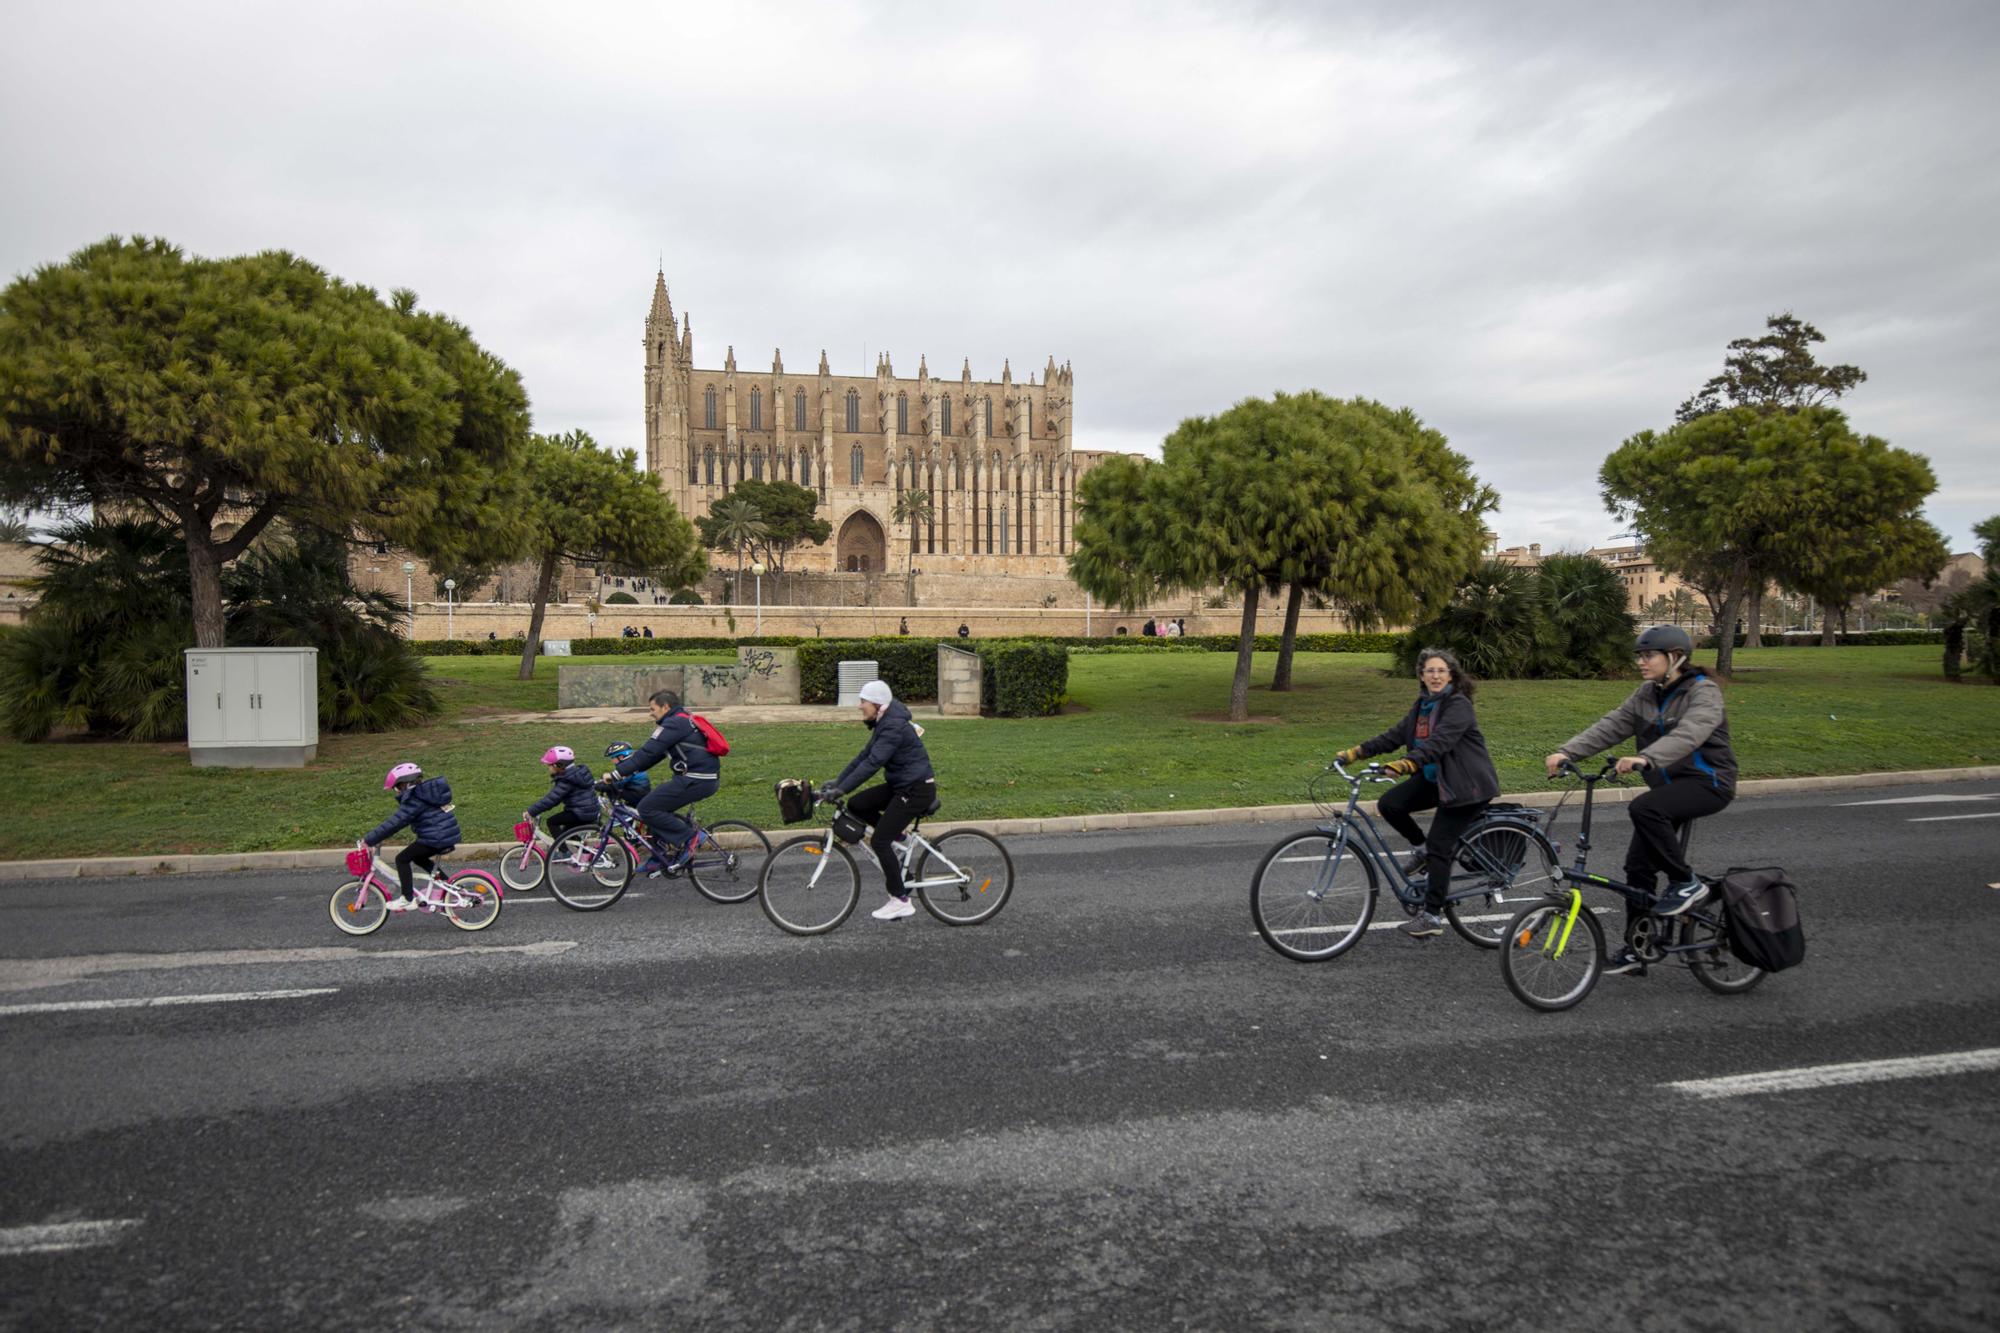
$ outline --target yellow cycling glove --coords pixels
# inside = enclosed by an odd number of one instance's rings
[[[1418,764],[1412,759],[1404,757],[1385,765],[1385,772],[1399,776],[1407,776],[1415,774],[1418,770]]]
[[[1361,750],[1359,746],[1346,748],[1338,752],[1336,759],[1343,764],[1350,764],[1361,758]]]

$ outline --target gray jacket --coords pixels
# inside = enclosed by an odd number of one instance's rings
[[[1638,753],[1649,761],[1652,771],[1665,783],[1685,778],[1706,783],[1733,797],[1739,772],[1730,741],[1721,689],[1698,668],[1690,668],[1669,685],[1645,683],[1615,709],[1559,747],[1573,759],[1580,759],[1612,747],[1629,736],[1638,739]]]

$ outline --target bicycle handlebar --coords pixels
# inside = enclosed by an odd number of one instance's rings
[[[1572,776],[1589,784],[1607,781],[1616,781],[1616,759],[1608,759],[1596,773],[1587,773],[1574,761],[1566,758],[1559,763],[1556,775],[1548,780],[1552,781],[1564,776]]]
[[[1337,757],[1328,766],[1328,770],[1336,773],[1345,780],[1356,785],[1367,781],[1392,782],[1397,780],[1395,776],[1386,773],[1384,766],[1376,763],[1368,763],[1357,773],[1350,773]]]

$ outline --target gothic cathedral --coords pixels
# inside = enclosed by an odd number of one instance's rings
[[[1071,368],[1049,360],[1039,382],[1015,383],[1009,363],[998,381],[974,381],[967,361],[955,383],[933,378],[921,356],[916,379],[897,378],[885,353],[870,377],[835,376],[822,350],[816,374],[788,374],[776,351],[768,373],[739,372],[732,347],[718,370],[695,367],[690,319],[676,321],[663,273],[657,276],[645,328],[645,458],[684,515],[701,515],[741,479],[784,480],[813,488],[834,535],[825,546],[798,551],[789,563],[803,569],[862,573],[1061,574],[1072,543],[1077,481],[1105,455],[1072,449],[1073,379]]]

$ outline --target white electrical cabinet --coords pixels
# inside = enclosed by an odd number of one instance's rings
[[[194,767],[300,768],[317,756],[317,648],[224,648],[185,651],[189,750]]]

